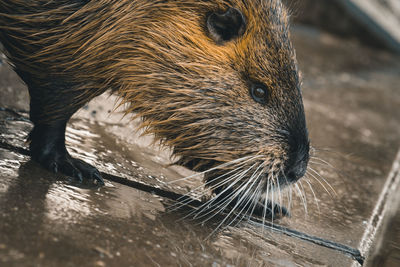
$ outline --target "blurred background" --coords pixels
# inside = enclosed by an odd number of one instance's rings
[[[346,38],[356,39],[365,44],[379,48],[387,49],[395,52],[400,53],[400,0],[284,0],[292,11],[293,22],[308,25],[315,26],[322,30],[336,34]]]

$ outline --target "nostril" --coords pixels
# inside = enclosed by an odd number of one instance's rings
[[[307,162],[300,162],[293,167],[287,172],[286,177],[289,182],[295,182],[305,175],[307,166]]]
[[[290,171],[286,176],[287,180],[290,182],[294,182],[298,180],[296,173],[292,171]]]

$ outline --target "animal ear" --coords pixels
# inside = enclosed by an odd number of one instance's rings
[[[207,18],[207,27],[210,34],[212,38],[215,42],[220,44],[224,42],[228,41],[240,36],[244,33],[246,26],[246,22],[245,18],[242,13],[238,10],[234,8],[229,8],[226,12],[221,14],[219,13],[211,13]]]

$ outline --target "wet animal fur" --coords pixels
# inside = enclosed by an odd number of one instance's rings
[[[279,0],[182,0],[178,1],[130,0],[57,0],[0,0],[0,39],[4,46],[9,60],[19,75],[28,85],[31,97],[37,104],[31,106],[31,118],[33,122],[49,123],[73,113],[92,98],[110,89],[121,97],[121,105],[126,105],[126,113],[142,118],[142,126],[147,134],[153,134],[164,144],[173,148],[174,155],[181,159],[178,163],[196,170],[201,170],[243,157],[258,155],[268,179],[278,178],[291,163],[294,151],[301,149],[308,151],[308,142],[295,53],[289,38],[288,13]],[[230,6],[241,11],[246,19],[246,29],[242,36],[221,44],[214,41],[207,30],[206,23],[207,13],[225,11]],[[249,84],[253,82],[263,83],[269,90],[268,102],[265,106],[255,102],[249,93]],[[49,100],[56,95],[61,99],[74,101],[58,102]]]

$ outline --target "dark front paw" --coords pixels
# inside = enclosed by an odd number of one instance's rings
[[[46,168],[54,173],[59,173],[75,178],[79,183],[86,182],[94,182],[100,185],[104,185],[104,182],[99,171],[93,166],[79,159],[72,158],[68,153],[62,153],[61,155],[57,153],[52,153],[44,157],[37,158],[33,157],[32,158]]]
[[[290,217],[290,213],[287,208],[278,204],[267,201],[267,205],[265,207],[265,203],[263,203],[259,202],[256,206],[253,214],[258,217],[264,218],[269,220],[278,219],[284,217]]]
[[[72,177],[76,179],[80,182],[89,181],[93,181],[100,185],[104,185],[104,182],[99,171],[93,166],[79,159],[75,159],[68,154],[63,157],[54,158],[45,163],[49,170],[55,173],[61,173],[68,176]]]
[[[104,182],[99,171],[91,165],[79,159],[76,159],[70,156],[65,147],[65,140],[64,136],[65,132],[65,123],[58,124],[54,124],[49,126],[45,125],[36,125],[30,134],[29,138],[30,144],[30,150],[31,158],[47,169],[55,173],[60,173],[74,178],[81,182],[88,181],[94,181],[99,185],[104,185]]]

